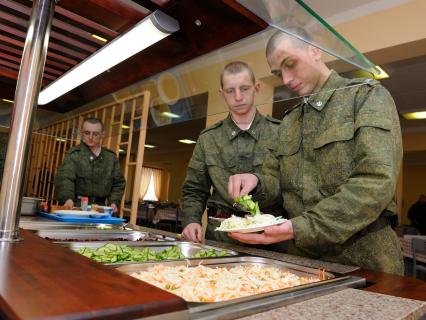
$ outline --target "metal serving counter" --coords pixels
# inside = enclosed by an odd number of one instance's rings
[[[298,276],[313,279],[313,282],[297,286],[258,294],[230,300],[215,302],[191,302],[187,300],[191,319],[231,319],[271,309],[279,306],[283,306],[347,288],[359,288],[365,286],[365,279],[353,276],[338,276],[316,269],[292,264],[281,261],[258,257],[232,257],[230,258],[214,258],[207,260],[199,260],[178,261],[155,263],[143,263],[127,264],[116,269],[127,274],[131,274],[139,272],[147,271],[154,266],[160,264],[165,267],[174,266],[197,266],[201,265],[213,268],[230,268],[245,265],[256,265],[264,267],[273,267],[283,271],[288,271]]]

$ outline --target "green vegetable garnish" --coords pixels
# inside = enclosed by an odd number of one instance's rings
[[[201,250],[192,256],[184,256],[178,246],[172,246],[161,251],[157,252],[148,248],[134,248],[126,245],[106,244],[104,246],[94,249],[84,247],[79,249],[78,252],[86,257],[102,263],[131,262],[159,261],[164,260],[173,260],[189,258],[195,258],[218,257],[228,255],[227,251],[218,251],[214,249]]]
[[[252,214],[250,215],[255,215],[260,214],[260,210],[259,207],[258,202],[254,202],[251,195],[243,195],[245,196],[235,198],[234,201],[240,205],[246,210]]]

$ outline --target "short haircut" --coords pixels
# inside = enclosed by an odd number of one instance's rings
[[[293,44],[297,47],[303,48],[308,46],[307,42],[301,40],[294,36],[295,35],[299,36],[299,37],[308,41],[312,41],[312,37],[308,34],[306,30],[300,27],[289,27],[284,29],[289,33],[279,30],[277,30],[269,39],[267,43],[265,52],[267,59],[276,50],[280,42],[284,39],[291,39]]]
[[[247,63],[240,61],[235,61],[228,63],[223,69],[220,76],[220,80],[221,88],[223,88],[223,80],[225,73],[230,74],[236,74],[246,70],[248,71],[253,84],[255,84],[255,76],[253,71],[249,66]]]
[[[102,121],[100,119],[92,117],[88,117],[90,118],[86,118],[83,122],[83,126],[86,122],[93,124],[100,124],[102,132],[103,130],[104,132],[104,125]]]

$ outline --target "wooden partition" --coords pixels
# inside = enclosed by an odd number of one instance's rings
[[[130,213],[130,222],[136,223],[140,184],[147,124],[150,94],[147,90],[139,94],[77,114],[72,115],[49,125],[33,133],[27,176],[26,195],[40,197],[45,199],[54,200],[54,186],[53,181],[58,168],[62,162],[68,149],[79,143],[79,130],[85,118],[94,117],[101,119],[105,126],[105,136],[102,143],[104,147],[111,149],[121,158],[122,170],[127,182],[125,194],[131,194],[131,208],[124,208],[125,197],[122,201],[120,213],[122,217],[124,212]]]

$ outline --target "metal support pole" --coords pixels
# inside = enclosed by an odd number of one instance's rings
[[[0,241],[16,241],[19,237],[18,229],[23,189],[23,181],[26,169],[34,119],[42,78],[47,50],[51,23],[53,16],[55,0],[34,0],[25,44],[15,94],[15,104],[11,121],[8,146],[6,156],[0,196]]]

